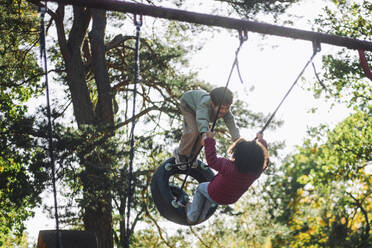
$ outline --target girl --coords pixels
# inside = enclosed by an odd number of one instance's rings
[[[205,218],[210,208],[216,204],[221,205],[226,205],[235,203],[248,189],[253,182],[260,176],[267,166],[268,160],[267,144],[261,134],[257,134],[257,139],[254,141],[246,141],[241,137],[232,144],[228,151],[232,155],[232,159],[217,157],[215,146],[216,142],[213,138],[213,133],[209,131],[203,135],[202,142],[205,148],[206,159],[209,167],[214,169],[218,172],[214,178],[209,182],[205,182],[198,185],[192,202],[186,205],[186,215],[188,224],[196,224],[202,222]]]

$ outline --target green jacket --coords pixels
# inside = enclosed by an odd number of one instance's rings
[[[190,90],[183,94],[180,100],[182,108],[183,107],[191,110],[195,113],[198,129],[200,133],[207,132],[209,128],[209,123],[214,121],[215,115],[212,107],[210,103],[211,99],[209,93],[203,90]],[[230,110],[223,118],[226,125],[229,130],[232,140],[235,140],[240,137],[239,130],[235,123],[234,117]]]

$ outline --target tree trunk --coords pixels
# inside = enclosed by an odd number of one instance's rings
[[[113,247],[112,209],[111,184],[109,176],[109,171],[112,164],[111,158],[105,154],[97,154],[98,158],[94,156],[90,161],[93,165],[87,166],[86,171],[89,178],[87,186],[87,198],[93,200],[85,209],[84,223],[87,230],[95,232],[98,240],[98,248],[109,248]],[[92,51],[92,67],[97,88],[98,94],[98,101],[95,109],[96,125],[101,125],[112,126],[114,121],[111,90],[108,71],[106,65],[104,39],[106,23],[106,12],[102,10],[91,9],[93,24],[92,29],[89,33],[89,38]],[[100,193],[98,199],[90,198],[91,193],[95,194]],[[98,165],[93,164],[98,162]],[[96,165],[98,169],[94,168]]]
[[[89,33],[90,42],[92,51],[92,58],[93,56],[92,64],[93,70],[98,92],[98,102],[96,108],[96,114],[98,122],[110,125],[113,125],[114,121],[113,115],[112,96],[112,89],[111,91],[109,76],[105,58],[105,48],[104,39],[106,23],[106,12],[102,10],[96,10],[92,10],[93,25],[92,29]]]
[[[103,161],[105,160],[104,155],[95,153],[84,162],[86,165],[86,169],[82,179],[84,187],[84,213],[83,218],[85,229],[95,234],[97,238],[98,248],[112,248],[113,246],[112,212],[111,182],[108,173],[109,168],[106,167]]]
[[[104,38],[106,23],[106,16],[105,11],[88,9],[74,6],[73,11],[74,14],[72,27],[69,33],[68,40],[66,40],[63,22],[64,14],[64,6],[59,4],[55,18],[59,43],[66,67],[67,81],[71,95],[73,105],[74,113],[78,127],[82,128],[86,125],[98,128],[103,126],[112,126],[114,122],[111,91],[108,73],[105,61],[105,53]],[[113,248],[113,242],[111,182],[109,175],[112,163],[110,156],[101,152],[100,149],[94,149],[87,154],[83,154],[80,158],[85,170],[82,174],[83,190],[83,200],[81,204],[83,211],[83,221],[86,230],[96,234],[97,240],[98,248]],[[93,20],[92,30],[89,35],[93,61],[91,65],[98,93],[98,101],[95,107],[92,102],[86,76],[88,66],[84,64],[82,53],[82,47],[85,39],[87,39],[87,32],[90,20]],[[89,143],[88,139],[85,143]]]

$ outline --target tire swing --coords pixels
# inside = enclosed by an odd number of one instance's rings
[[[181,170],[175,164],[175,157],[170,158],[160,165],[154,174],[151,181],[151,191],[153,200],[161,216],[177,224],[191,226],[186,222],[185,206],[189,199],[189,197],[185,191],[180,186],[170,183],[170,178],[175,175],[188,175],[195,179],[199,183],[210,181],[214,176],[213,171],[206,165],[199,160],[198,161],[198,168],[189,168],[185,170]],[[209,209],[206,219],[207,219],[214,213],[218,206]]]

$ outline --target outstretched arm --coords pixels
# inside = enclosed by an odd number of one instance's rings
[[[214,134],[214,133],[208,130],[207,132],[202,133],[202,138],[201,142],[203,146],[205,145],[204,140],[207,138],[213,138]]]
[[[221,171],[224,158],[220,157],[219,158],[217,157],[216,148],[215,149],[216,142],[214,138],[213,137],[213,133],[209,131],[205,133],[203,133],[202,138],[202,142],[204,146],[205,150],[206,158],[208,166],[218,171]]]

